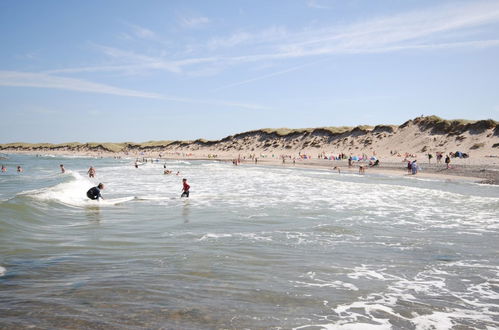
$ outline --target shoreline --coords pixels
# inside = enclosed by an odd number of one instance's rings
[[[407,173],[406,165],[403,161],[396,159],[389,159],[381,162],[379,166],[371,167],[365,162],[359,161],[355,161],[350,168],[347,160],[301,159],[297,159],[294,164],[292,159],[286,159],[283,164],[282,159],[278,157],[270,158],[258,158],[257,163],[252,159],[245,159],[245,157],[241,159],[240,165],[263,165],[275,167],[321,169],[333,171],[337,171],[334,167],[339,167],[342,173],[365,175],[375,174],[380,175],[398,177],[410,177],[430,179],[451,182],[466,182],[495,185],[499,185],[499,166],[495,165],[479,164],[472,164],[469,162],[462,162],[454,161],[450,169],[446,169],[446,164],[429,163],[420,163],[421,170],[415,175]],[[13,151],[6,154],[52,155],[57,156],[96,157],[105,158],[121,158],[133,160],[143,158],[148,159],[171,160],[183,160],[187,161],[191,160],[210,161],[231,162],[238,158],[233,155],[228,155],[213,157],[206,155],[152,152],[141,155],[133,155],[121,153],[103,152],[72,152],[58,150],[44,153],[29,151]],[[365,174],[359,174],[359,166],[363,166],[365,170]]]

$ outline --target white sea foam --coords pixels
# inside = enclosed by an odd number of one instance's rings
[[[71,206],[83,207],[90,206],[108,206],[123,203],[134,199],[133,196],[112,199],[108,198],[101,200],[91,200],[87,198],[86,193],[89,189],[96,185],[96,184],[76,172],[68,172],[73,177],[70,181],[61,183],[51,187],[41,189],[22,192],[20,195],[24,195],[42,201],[52,201]]]

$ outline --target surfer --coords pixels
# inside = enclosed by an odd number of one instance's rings
[[[92,200],[98,200],[99,198],[103,199],[103,198],[100,191],[103,189],[104,189],[104,185],[101,183],[99,183],[98,186],[92,188],[87,191],[87,197]]]
[[[183,186],[182,191],[181,198],[184,197],[189,197],[189,192],[190,186],[187,182],[187,179],[185,178],[182,179],[183,183]]]
[[[95,170],[92,165],[87,172],[90,178],[94,178],[95,176],[96,171]]]

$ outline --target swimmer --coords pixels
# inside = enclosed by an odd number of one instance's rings
[[[19,173],[23,172],[23,170],[21,166],[17,166],[17,172]]]
[[[61,173],[65,173],[65,169],[63,164],[60,164]]]
[[[3,165],[1,167],[1,172],[7,172],[7,168]]]
[[[94,178],[95,176],[96,171],[93,167],[92,165],[87,172],[87,174],[88,174],[90,178]]]
[[[184,197],[189,197],[189,192],[190,186],[187,182],[187,179],[185,178],[183,178],[183,186],[182,191],[181,198]]]
[[[104,189],[104,185],[101,183],[99,183],[98,186],[92,188],[87,191],[87,197],[92,200],[98,200],[99,198],[104,199],[101,194],[100,190],[102,190]]]

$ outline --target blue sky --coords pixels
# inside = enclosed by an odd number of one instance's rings
[[[41,142],[144,141],[206,138],[217,139],[239,132],[260,128],[342,126],[365,124],[400,124],[416,116],[433,114],[449,119],[499,119],[499,1],[331,0],[199,1],[51,1],[0,1],[0,142]]]

